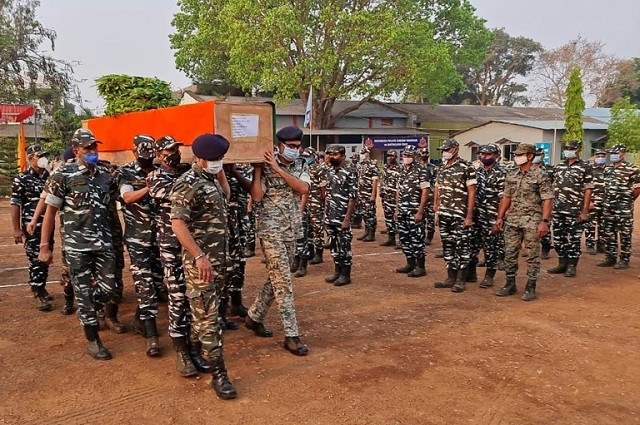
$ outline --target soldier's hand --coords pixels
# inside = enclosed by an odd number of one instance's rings
[[[265,163],[270,166],[273,170],[275,170],[280,167],[279,166],[272,151],[266,151],[264,154]]]
[[[423,219],[423,213],[422,211],[418,211],[415,215],[414,217],[415,223],[420,223]]]
[[[587,222],[589,219],[589,214],[584,212],[579,215],[578,221],[582,223]]]
[[[590,201],[589,208],[590,211],[595,209],[595,205],[592,201],[591,203]]]
[[[46,264],[52,264],[53,260],[52,254],[51,250],[49,246],[43,244],[40,248],[38,256],[38,260]]]
[[[397,221],[398,219],[398,211],[395,211],[393,217],[394,221]]]
[[[23,241],[23,235],[24,237],[22,230],[18,229],[16,230],[14,230],[14,240],[15,244],[21,244]]]
[[[468,217],[469,218],[465,218],[463,225],[463,228],[469,228],[473,226],[473,219]]]
[[[199,279],[206,283],[211,283],[213,273],[211,265],[208,260],[206,256],[204,256],[196,260],[196,266],[198,269],[199,275]]]
[[[537,230],[537,234],[539,238],[543,238],[544,237],[548,234],[549,230],[547,222],[541,221],[538,226]]]
[[[345,218],[346,219],[342,222],[341,227],[342,230],[348,230],[350,227],[350,220],[348,220]]]
[[[236,167],[234,163],[228,163],[230,164],[225,164],[223,165],[223,169],[228,172],[233,173],[236,171]]]
[[[495,235],[502,232],[503,231],[504,223],[503,219],[497,219],[492,228],[491,233],[493,235]]]
[[[35,231],[37,224],[38,223],[33,220],[29,222],[26,227],[27,232],[29,235],[33,235]]]

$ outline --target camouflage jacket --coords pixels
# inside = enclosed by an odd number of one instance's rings
[[[370,200],[373,189],[374,182],[379,176],[379,171],[377,167],[377,162],[370,160],[365,160],[360,162],[360,166],[358,170],[358,195],[360,199],[366,201]]]
[[[170,195],[176,180],[190,168],[187,164],[180,164],[176,171],[162,166],[149,173],[147,179],[149,190],[149,195],[154,201],[154,212],[155,226],[158,232],[158,242],[169,247],[179,247],[180,245],[178,240],[173,232],[170,215],[172,206]]]
[[[183,220],[196,243],[207,257],[210,263],[215,266],[224,266],[227,262],[228,247],[227,210],[227,202],[225,193],[215,176],[207,174],[199,165],[193,164],[192,168],[177,179],[170,194],[171,206],[170,218]],[[183,249],[183,263],[188,264],[193,264],[193,256],[187,251]]]
[[[553,169],[554,207],[553,214],[572,217],[578,217],[581,213],[584,202],[585,190],[593,188],[593,172],[590,164],[579,159],[571,164],[566,161],[559,163]]]
[[[228,204],[228,225],[235,228],[239,228],[242,218],[247,212],[248,193],[243,189],[238,179],[237,179],[229,172],[225,171],[225,175],[227,179],[230,190],[230,196]],[[242,173],[240,169],[237,170]]]
[[[467,213],[468,197],[468,187],[476,184],[476,177],[475,170],[470,162],[458,157],[454,163],[449,166],[444,163],[438,167],[436,182],[439,194],[439,199],[438,214],[440,215],[464,219]]]
[[[395,164],[391,165],[387,164],[383,169],[382,174],[380,197],[392,203],[395,203],[397,190],[398,181],[400,176],[401,170],[399,165]]]
[[[154,202],[151,196],[148,194],[135,203],[127,204],[122,200],[122,210],[125,223],[125,229],[124,233],[127,244],[134,244],[148,247],[153,245],[155,238]],[[141,168],[136,160],[124,165],[118,171],[117,182],[121,198],[125,193],[145,188],[147,184],[146,180],[149,174]]]
[[[69,162],[58,168],[51,176],[47,183],[46,203],[59,209],[64,230],[63,246],[65,251],[98,251],[112,248],[112,239],[109,222],[109,214],[108,205],[110,201],[111,179],[110,173],[104,168],[98,166],[94,168],[93,173],[85,166],[77,162]]]
[[[476,195],[476,201],[475,205],[478,219],[487,224],[493,224],[497,216],[501,197],[504,191],[506,172],[497,162],[493,167],[487,169],[483,166],[476,169],[477,182]]]
[[[293,241],[297,239],[301,231],[300,195],[293,191],[283,178],[265,164],[262,169],[261,180],[261,187],[264,194],[262,201],[255,203],[256,231],[258,237],[272,240]],[[310,180],[308,165],[303,161],[295,161],[288,166],[284,164],[276,156],[277,160],[284,171],[309,184]]]
[[[640,187],[640,169],[635,165],[623,161],[618,167],[611,165],[606,167],[604,174],[605,187],[604,185],[605,198],[604,202],[605,210],[608,214],[625,215],[632,215],[634,207],[634,201],[633,190]]]
[[[10,204],[19,206],[21,210],[21,227],[25,232],[27,224],[31,221],[42,192],[49,175],[45,169],[40,176],[30,167],[25,171],[17,175],[13,180]],[[44,218],[42,215],[38,221],[37,227],[40,227]]]
[[[322,164],[315,162],[309,166],[310,174],[310,182],[309,201],[314,202],[320,205],[323,205],[322,190],[323,187],[326,187],[327,183],[327,176],[328,168]]]
[[[553,199],[553,191],[550,178],[544,171],[539,168],[531,168],[525,174],[518,168],[512,169],[507,172],[504,190],[504,196],[511,198],[511,203],[506,221],[510,225],[530,227],[533,224],[537,226],[542,217],[543,206],[544,200]]]
[[[328,178],[325,215],[325,225],[341,225],[345,218],[347,213],[349,200],[356,200],[358,195],[357,190],[357,173],[354,167],[344,163],[336,168],[331,168],[328,174]]]
[[[606,166],[593,166],[593,184],[592,201],[596,209],[602,209],[605,198],[605,190],[604,192],[605,184],[605,172]]]
[[[421,164],[422,166],[423,167],[427,170],[430,182],[431,188],[431,192],[430,190],[428,201],[428,205],[432,205],[433,204],[434,196],[434,190],[437,173],[437,167],[429,162],[425,164]]]
[[[398,201],[397,206],[399,214],[404,214],[415,215],[419,208],[423,189],[427,188],[431,190],[431,184],[428,169],[414,161],[408,168],[403,165],[400,170],[397,186]]]

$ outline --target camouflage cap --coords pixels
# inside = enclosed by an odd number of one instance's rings
[[[420,156],[429,156],[430,152],[428,147],[421,147],[423,148],[419,148],[418,151],[417,151]]]
[[[344,155],[345,153],[345,147],[340,145],[331,145],[325,149],[325,154],[329,155],[330,154],[334,154],[339,153],[337,154]]]
[[[389,150],[391,151],[387,151],[386,156],[389,157],[389,156],[397,158],[398,154],[395,150]]]
[[[514,155],[527,154],[534,154],[536,153],[536,149],[535,145],[532,144],[520,143],[517,147],[515,151],[513,153]]]
[[[616,144],[612,146],[606,151],[609,153],[615,153],[626,152],[627,148],[626,145],[622,144]]]
[[[605,155],[608,153],[603,149],[597,149],[594,153],[594,155]]]
[[[539,148],[537,149],[536,150],[536,155],[544,155],[544,153],[545,153],[543,148]]]
[[[436,148],[439,150],[444,151],[454,148],[459,147],[459,143],[454,139],[445,139],[443,143],[440,147]]]
[[[155,149],[154,147],[155,143],[155,139],[148,135],[135,135],[134,138],[134,149],[140,158],[151,158],[155,156]]]
[[[86,147],[95,143],[99,144],[103,142],[98,141],[90,130],[81,128],[75,131],[72,137],[71,142],[73,147]]]
[[[498,146],[490,143],[490,144],[483,145],[479,146],[478,151],[478,153],[492,154],[495,155],[500,153]]]
[[[360,154],[371,153],[371,149],[368,147],[365,146],[361,148],[359,152]]]
[[[312,157],[316,157],[317,155],[317,153],[315,149],[311,147],[308,147],[304,149],[301,155],[302,156],[307,158]]]
[[[408,146],[405,146],[402,152],[402,155],[405,156],[413,157],[417,155],[418,151],[415,146],[411,145],[406,145]]]
[[[581,147],[581,142],[577,140],[570,140],[566,142],[564,147],[568,149],[580,149]]]
[[[172,149],[177,146],[183,146],[184,144],[173,139],[173,137],[172,137],[168,135],[158,138],[155,142],[155,148],[157,152],[159,152],[166,149]]]
[[[41,145],[31,145],[33,146],[29,146],[26,150],[27,155],[37,155],[35,156],[41,157],[47,155],[49,152],[45,150],[44,149]]]

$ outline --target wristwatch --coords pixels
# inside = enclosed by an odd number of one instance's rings
[[[543,219],[542,220],[542,221],[548,224],[549,222],[550,224],[550,220],[545,218]]]

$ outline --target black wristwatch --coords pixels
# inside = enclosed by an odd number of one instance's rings
[[[548,224],[549,222],[550,224],[550,220],[545,218],[543,219],[542,220],[542,221]]]

